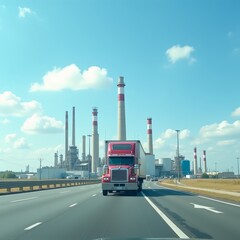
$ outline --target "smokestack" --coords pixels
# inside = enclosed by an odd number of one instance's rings
[[[66,111],[65,116],[65,160],[67,164],[68,156],[68,111]]]
[[[205,174],[207,171],[206,157],[206,150],[203,150],[203,155],[204,169]]]
[[[63,154],[60,154],[60,168],[64,167],[63,166]]]
[[[125,105],[124,88],[125,86],[124,81],[124,77],[120,76],[118,82],[118,117],[118,140],[122,140],[122,141],[126,140],[126,130],[125,113]]]
[[[86,137],[84,134],[82,137],[82,161],[85,161],[86,159]]]
[[[57,167],[58,165],[58,152],[54,154],[54,167]]]
[[[99,159],[99,140],[98,127],[98,123],[97,116],[98,112],[96,107],[93,108],[92,117],[93,130],[92,139],[92,156],[93,154],[92,161],[92,172],[95,173],[97,172],[97,170]]]
[[[75,146],[75,107],[73,107],[72,118],[72,146]]]
[[[197,175],[197,149],[195,146],[194,151],[194,175]]]
[[[152,131],[152,118],[148,118],[147,121],[147,136],[148,148],[148,152],[151,154],[153,154],[153,146]]]

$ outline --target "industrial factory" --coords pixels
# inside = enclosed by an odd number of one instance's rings
[[[70,174],[71,176],[84,177],[96,176],[101,173],[99,169],[101,165],[99,155],[99,142],[98,125],[97,114],[98,116],[98,111],[96,107],[93,107],[92,112],[92,135],[87,135],[89,138],[89,152],[86,156],[86,137],[84,134],[82,137],[82,153],[80,158],[79,154],[79,150],[75,143],[75,107],[73,107],[72,112],[72,143],[73,144],[69,145],[69,128],[68,111],[66,111],[65,116],[65,158],[63,158],[63,154],[54,153],[54,168],[66,169],[67,173],[66,176]],[[92,156],[90,153],[90,136],[92,139]]]
[[[102,176],[102,168],[104,160],[99,157],[99,145],[98,122],[98,111],[97,107],[92,107],[92,135],[82,136],[82,144],[81,155],[75,141],[75,106],[72,109],[72,140],[70,145],[69,142],[69,120],[68,111],[65,112],[65,154],[59,154],[57,151],[54,155],[54,167],[50,170],[55,173],[57,172],[59,178],[64,177],[85,178]],[[186,160],[184,156],[180,155],[178,150],[173,160],[170,158],[165,158],[155,159],[155,172],[153,173],[154,177],[175,177],[180,175],[182,177],[193,175],[197,176],[207,171],[206,160],[206,152],[204,149],[203,153],[204,171],[200,168],[197,167],[197,149],[195,146],[194,151],[194,161],[192,164],[194,170],[190,170],[190,161]],[[124,81],[124,77],[119,77],[117,86],[118,88],[118,113],[117,136],[117,140],[123,141],[127,140],[126,131],[125,106],[125,100],[124,89],[125,85]],[[147,118],[147,144],[148,148],[146,152],[147,154],[154,155],[153,150],[152,123],[152,118]],[[44,176],[44,171],[47,171],[49,178],[51,178],[52,174],[49,175],[50,169],[46,170],[42,167],[41,172],[41,176]],[[89,143],[89,150],[87,155],[86,153],[86,137],[88,137]],[[92,140],[92,148],[90,152],[90,140]]]

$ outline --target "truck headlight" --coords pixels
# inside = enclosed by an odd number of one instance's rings
[[[103,180],[105,181],[109,181],[110,180],[109,177],[104,177]]]

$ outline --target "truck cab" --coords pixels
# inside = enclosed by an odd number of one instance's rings
[[[126,142],[118,141],[105,141],[106,165],[104,165],[102,179],[102,191],[104,196],[114,191],[118,192],[121,191],[126,191],[130,192],[135,195],[137,195],[137,193],[142,187],[142,181],[139,177],[138,173],[139,169],[138,159],[136,149],[136,142],[132,141],[124,141]]]

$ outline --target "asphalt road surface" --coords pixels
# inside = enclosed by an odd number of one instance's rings
[[[0,240],[70,240],[75,239],[85,240],[103,238],[175,238],[223,239],[240,240],[240,205],[219,201],[212,199],[168,189],[159,186],[154,182],[145,182],[143,192],[135,196],[128,195],[124,193],[116,193],[103,196],[101,190],[101,185],[99,184],[40,191],[28,193],[14,194],[0,197]]]

